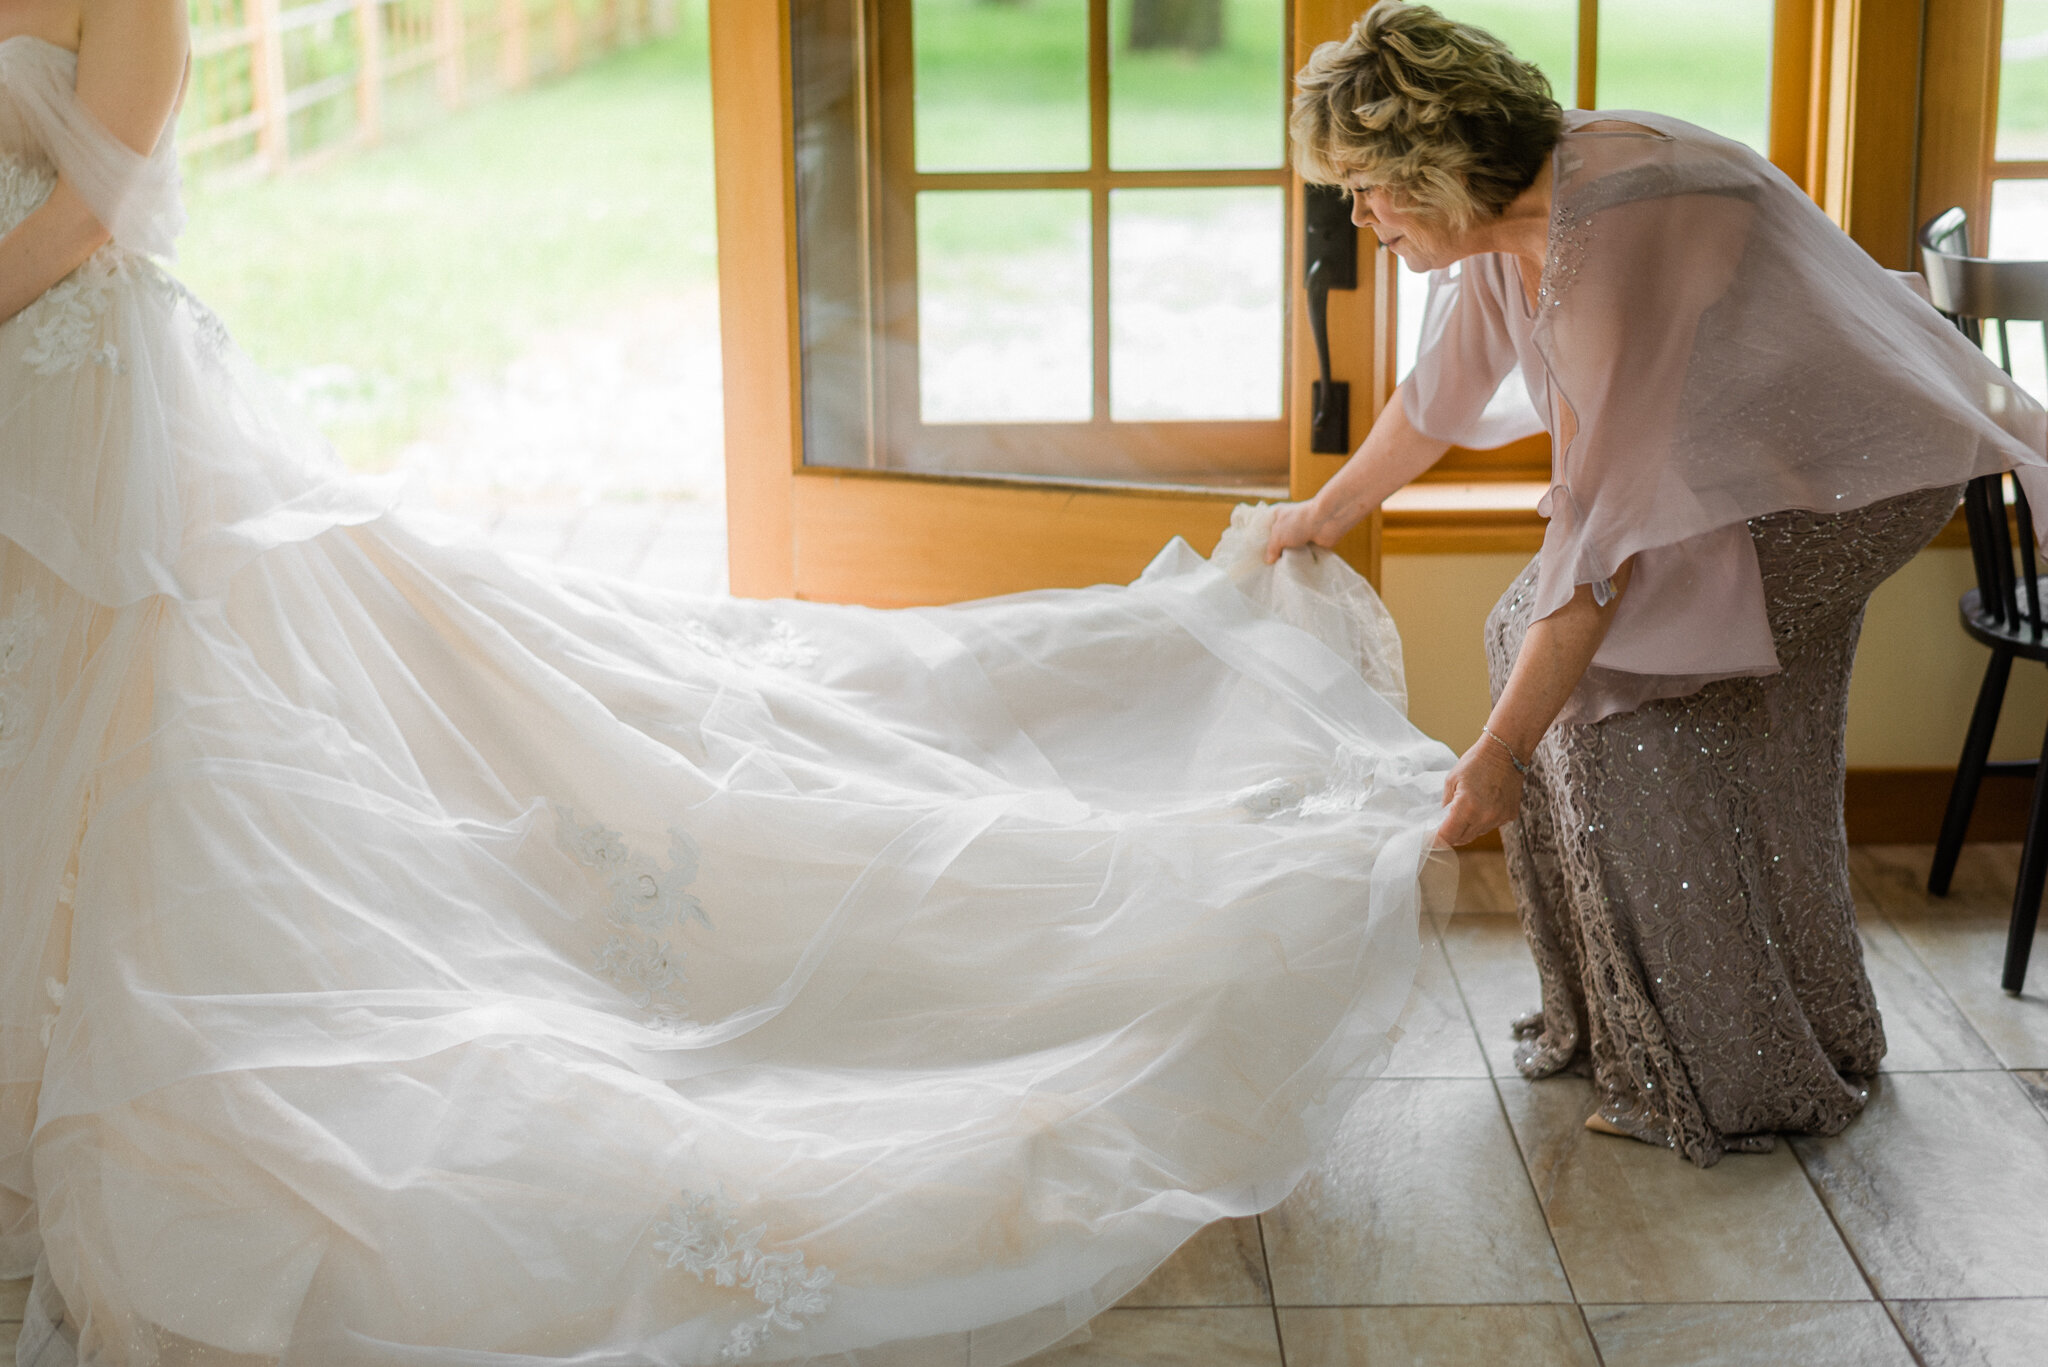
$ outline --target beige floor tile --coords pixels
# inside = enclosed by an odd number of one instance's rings
[[[1255,1218],[1218,1221],[1205,1227],[1119,1304],[1131,1308],[1203,1306],[1270,1306],[1271,1299],[1260,1232]]]
[[[1516,1042],[1510,1032],[1511,1022],[1541,1005],[1540,981],[1517,918],[1503,915],[1467,915],[1454,918],[1443,929],[1443,945],[1472,1020],[1482,1053],[1496,1078],[1521,1080],[1512,1060]]]
[[[2012,1074],[2029,1097],[2044,1114],[2048,1116],[2048,1072],[2038,1071],[2021,1071]]]
[[[1344,1122],[1318,1166],[1287,1201],[1263,1217],[1275,1297],[1281,1305],[1369,1305],[1570,1301],[1570,1292],[1499,1109],[1492,1082],[1482,1079],[1382,1080],[1366,1090]]]
[[[1456,982],[1445,959],[1439,935],[1431,923],[1425,919],[1420,967],[1414,993],[1400,1022],[1404,1035],[1396,1044],[1384,1075],[1389,1078],[1460,1077],[1485,1078],[1489,1069],[1469,1020]]]
[[[1913,1358],[1882,1304],[1866,1302],[1686,1305],[1587,1306],[1586,1316],[1606,1367],[1668,1367],[1672,1364],[1711,1364],[1726,1367],[1915,1367]]]
[[[1504,856],[1499,850],[1462,852],[1459,856],[1459,883],[1456,904],[1456,913],[1515,914],[1515,902],[1505,866]]]
[[[1281,1367],[1282,1360],[1272,1310],[1263,1308],[1120,1309],[1105,1312],[1090,1323],[1088,1340],[1056,1348],[1028,1359],[1022,1367],[1205,1367]]]
[[[1958,861],[1947,897],[1933,898],[1925,888],[1932,857],[1932,845],[1860,845],[1850,847],[1851,878],[1875,900],[1881,912],[1896,919],[1982,914],[2010,907],[2018,866],[2017,844],[1966,844]]]
[[[2048,1299],[2017,1299],[2013,1300],[1905,1301],[1891,1305],[1904,1333],[1919,1354],[1923,1367],[2038,1367],[2048,1356]]]
[[[1765,1155],[1732,1154],[1705,1171],[1660,1148],[1583,1129],[1592,1106],[1590,1085],[1579,1079],[1562,1077],[1531,1083],[1508,1079],[1499,1085],[1571,1285],[1582,1302],[1605,1304],[1868,1300],[1868,1288],[1787,1146]]]
[[[1596,1367],[1597,1360],[1578,1309],[1570,1305],[1474,1305],[1325,1308],[1293,1308],[1280,1310],[1281,1333],[1288,1367],[1470,1367],[1474,1364],[1503,1364],[1512,1367]]]
[[[0,1326],[0,1367],[16,1367],[16,1333],[18,1326],[11,1324]]]
[[[2004,992],[2000,985],[2007,926],[2004,916],[1973,915],[1933,919],[1895,919],[1893,923],[1912,950],[2007,1068],[2048,1069],[2048,931],[2037,933],[2026,994],[2017,998]]]
[[[0,1281],[0,1322],[18,1322],[23,1319],[29,1289],[31,1282],[27,1279]]]
[[[1861,929],[1865,962],[1882,1015],[1889,1050],[1881,1066],[1887,1072],[1996,1069],[2000,1062],[1892,923],[1879,916],[1864,914]]]
[[[1867,1112],[1839,1136],[1796,1140],[1800,1158],[1881,1295],[1888,1299],[2048,1296],[2048,1153],[2048,1124],[2010,1077],[2001,1073],[1901,1073],[1878,1079]]]

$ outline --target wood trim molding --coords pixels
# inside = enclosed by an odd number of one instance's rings
[[[791,482],[802,452],[796,277],[794,144],[790,98],[787,0],[711,0],[708,13],[714,132],[730,582],[735,595],[763,598],[790,596],[795,587],[788,549],[793,534]]]
[[[1814,111],[1823,117],[1809,140],[1809,152],[1820,151],[1820,171],[1808,181],[1822,206],[1841,227],[1885,267],[1901,270],[1913,268],[1916,201],[1915,152],[1919,144],[1921,83],[1924,33],[1922,0],[1817,0],[1816,14],[1833,19],[1824,32],[1816,33]]]
[[[1382,513],[1382,555],[1507,553],[1534,554],[1543,541],[1545,523],[1535,509],[1548,485],[1525,481],[1477,481],[1458,483],[1432,481],[1411,483],[1387,500]],[[1967,524],[1959,510],[1930,543],[1928,549],[1967,548]]]
[[[1932,843],[1937,839],[1955,773],[1950,768],[1851,768],[1846,777],[1845,816],[1850,841],[1857,844]],[[1967,837],[1970,842],[2017,841],[2025,836],[2034,780],[2025,777],[1987,776],[1982,782]]]
[[[1328,323],[1333,378],[1350,383],[1351,436],[1356,447],[1376,417],[1390,387],[1392,343],[1392,260],[1374,247],[1367,233],[1359,244],[1358,290],[1331,296]],[[1289,321],[1288,354],[1290,432],[1289,443],[1289,493],[1294,500],[1312,497],[1341,467],[1347,457],[1311,451],[1312,399],[1316,351],[1309,326],[1301,228],[1304,184],[1290,172],[1290,227],[1288,249]],[[1300,69],[1320,43],[1344,39],[1367,5],[1360,0],[1290,0],[1291,71]],[[1376,514],[1346,539],[1339,552],[1374,584],[1379,584],[1380,518]]]
[[[1985,172],[1993,151],[1999,58],[1999,0],[1947,0],[1928,7],[1923,105],[1918,163],[1916,222],[1924,222],[1952,206],[1962,206],[1968,214],[1973,248],[1982,253],[1988,246],[1989,179]]]
[[[1154,488],[1089,488],[966,479],[923,478],[810,468],[795,477],[794,597],[888,608],[929,605],[1050,587],[1075,587],[1132,581],[1174,536],[1183,536],[1205,556],[1228,525],[1237,496],[1190,491],[1168,494]]]

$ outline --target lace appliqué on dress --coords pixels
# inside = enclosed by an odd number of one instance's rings
[[[1340,746],[1326,772],[1312,779],[1277,779],[1240,791],[1231,798],[1231,805],[1258,820],[1289,816],[1314,817],[1351,815],[1371,810],[1379,793],[1412,784],[1419,769],[1405,756],[1373,753],[1352,745]]]
[[[685,1195],[685,1201],[670,1207],[667,1220],[656,1226],[655,1250],[666,1255],[669,1268],[679,1267],[709,1284],[748,1289],[767,1309],[735,1327],[721,1351],[722,1360],[735,1361],[753,1357],[777,1329],[796,1332],[829,1307],[833,1272],[825,1267],[808,1268],[802,1251],[763,1252],[758,1245],[766,1230],[765,1224],[737,1234],[739,1222],[730,1204],[716,1197]]]
[[[48,198],[56,183],[55,172],[12,158],[0,158],[0,233],[10,231],[39,207]]]
[[[758,632],[745,636],[724,633],[699,619],[683,622],[682,631],[692,644],[708,655],[740,666],[785,669],[804,668],[815,664],[820,657],[819,649],[785,620],[775,620]]]
[[[24,677],[36,648],[47,629],[47,622],[32,591],[19,594],[11,611],[0,619],[0,773],[19,763],[33,734]]]
[[[176,277],[152,264],[149,268],[150,279],[175,308],[183,308],[189,317],[200,354],[205,360],[220,362],[233,345],[232,337],[226,325],[214,311]]]
[[[33,327],[32,341],[22,354],[22,361],[41,376],[53,376],[74,371],[89,361],[119,375],[125,370],[117,346],[103,338],[103,326],[116,286],[128,278],[128,253],[113,245],[102,247],[78,269],[48,290],[20,316]]]
[[[632,999],[657,1027],[676,1031],[694,1024],[683,991],[685,953],[655,932],[681,929],[692,920],[710,926],[699,899],[685,889],[697,876],[700,854],[694,841],[680,830],[670,830],[669,867],[664,871],[653,858],[628,848],[621,833],[598,825],[579,825],[572,810],[557,804],[555,810],[560,841],[579,862],[598,873],[606,885],[605,919],[614,932],[597,951],[592,967]]]

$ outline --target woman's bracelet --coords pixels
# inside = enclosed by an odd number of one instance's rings
[[[1487,726],[1482,725],[1482,734],[1497,743],[1507,754],[1516,772],[1523,776],[1528,775],[1532,766],[1520,758],[1509,744]]]

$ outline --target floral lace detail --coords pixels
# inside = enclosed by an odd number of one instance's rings
[[[1289,778],[1272,780],[1241,791],[1231,798],[1232,805],[1258,820],[1288,816],[1314,817],[1352,815],[1371,810],[1380,794],[1412,784],[1420,772],[1419,766],[1405,755],[1377,754],[1353,745],[1340,746],[1327,771],[1311,780]]]
[[[174,306],[183,308],[190,318],[200,354],[207,360],[219,362],[233,346],[232,336],[226,325],[214,311],[176,277],[152,264],[146,263],[151,280]]]
[[[0,772],[19,764],[33,732],[24,678],[36,648],[47,630],[47,621],[32,590],[19,593],[12,610],[0,620]]]
[[[0,157],[0,234],[12,230],[47,199],[57,183],[54,171],[16,159]]]
[[[692,838],[679,830],[670,829],[669,867],[664,871],[653,858],[631,850],[618,830],[578,823],[572,810],[558,804],[555,808],[559,838],[574,858],[600,875],[608,891],[603,914],[614,932],[599,948],[592,966],[634,1001],[656,1027],[678,1031],[693,1024],[683,992],[685,953],[654,933],[672,928],[679,931],[692,920],[710,926],[699,899],[686,890],[699,873],[699,850]]]
[[[748,636],[738,636],[721,632],[700,620],[693,619],[683,623],[682,630],[691,643],[706,654],[741,666],[786,669],[804,668],[816,664],[821,652],[811,641],[786,621],[777,619],[758,632]]]
[[[685,1193],[685,1201],[670,1207],[667,1220],[656,1227],[655,1251],[666,1255],[669,1268],[681,1268],[709,1284],[748,1289],[767,1309],[734,1328],[720,1354],[723,1361],[738,1361],[754,1356],[778,1329],[795,1333],[830,1307],[833,1272],[826,1267],[807,1268],[805,1255],[797,1249],[768,1254],[759,1248],[766,1224],[736,1234],[739,1222],[730,1204],[716,1197]]]
[[[125,371],[117,346],[103,338],[104,322],[116,286],[129,278],[129,254],[112,244],[102,247],[78,269],[44,293],[22,316],[33,328],[33,339],[21,359],[40,376],[53,376],[74,371],[89,361],[119,375]]]

